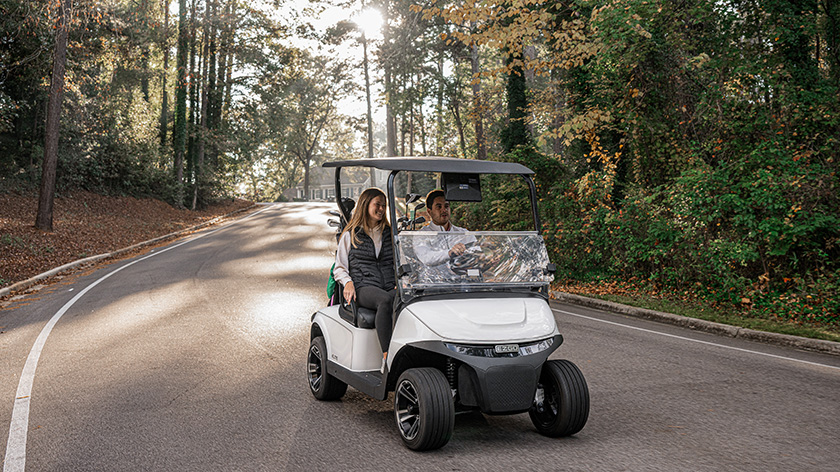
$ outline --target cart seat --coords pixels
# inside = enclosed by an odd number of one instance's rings
[[[336,290],[338,297],[339,313],[340,317],[355,327],[366,329],[371,329],[375,328],[375,311],[365,307],[361,307],[354,301],[349,303],[344,299],[343,292],[344,286],[337,282]]]
[[[370,329],[375,328],[375,311],[365,307],[358,306],[354,301],[349,304],[343,303],[339,305],[339,313],[342,319],[359,328]]]

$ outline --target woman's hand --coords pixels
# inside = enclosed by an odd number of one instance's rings
[[[348,303],[355,300],[355,290],[354,285],[352,281],[349,281],[344,287],[343,294],[344,298]]]

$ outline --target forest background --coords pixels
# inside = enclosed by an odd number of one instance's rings
[[[248,2],[239,0],[0,0],[0,192],[35,192],[51,153],[57,161],[55,190],[85,189],[104,194],[154,196],[180,208],[198,208],[226,195],[243,194],[254,200],[280,200],[284,191],[303,180],[308,195],[309,169],[328,159],[356,155],[441,155],[522,162],[536,171],[546,243],[563,281],[625,285],[715,304],[746,316],[784,321],[840,333],[840,208],[837,173],[840,133],[840,2],[829,0],[592,0],[425,1],[409,0]],[[485,187],[485,210],[462,216],[464,224],[488,218],[501,227],[516,228],[521,219],[506,187]],[[365,36],[354,21],[339,21],[323,30],[311,20],[333,5],[353,11],[376,7],[384,21],[379,32]],[[51,151],[49,119],[57,60],[64,57],[60,114]],[[374,125],[369,110],[347,112],[341,101],[349,97],[385,107],[385,124]]]

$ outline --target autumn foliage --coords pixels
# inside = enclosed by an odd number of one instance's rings
[[[504,2],[436,2],[424,10],[426,15],[441,17],[457,25],[475,21],[479,28],[455,30],[443,40],[475,43],[500,50],[534,50],[516,60],[535,77],[529,82],[529,120],[539,141],[533,149],[521,149],[503,158],[521,161],[537,170],[546,241],[563,277],[580,280],[616,278],[687,290],[720,303],[792,320],[840,326],[840,203],[838,199],[838,141],[840,137],[840,9],[835,2],[813,0],[809,2],[736,0],[732,2],[614,0],[605,2],[512,0]],[[509,72],[511,65],[501,61],[497,73]],[[505,189],[493,189],[500,205]]]

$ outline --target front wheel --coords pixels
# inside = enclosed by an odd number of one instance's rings
[[[579,432],[587,422],[589,411],[589,394],[587,385],[583,375],[575,364],[566,360],[549,360],[543,365],[539,383],[537,389],[534,402],[529,411],[529,415],[538,432],[546,436],[553,437],[569,436]]]
[[[322,335],[314,338],[311,342],[308,354],[308,380],[311,391],[315,397],[320,400],[335,400],[341,398],[345,393],[347,389],[347,384],[339,380],[328,373],[326,368],[327,350],[325,341]]]
[[[448,381],[441,371],[433,368],[413,368],[405,371],[399,378],[394,396],[394,409],[398,430],[406,446],[414,450],[432,450],[443,446],[450,440],[454,427],[454,401]]]

